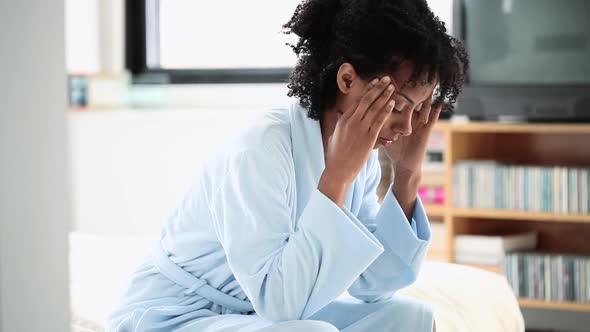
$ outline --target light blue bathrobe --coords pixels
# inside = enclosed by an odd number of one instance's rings
[[[324,167],[324,155],[319,122],[308,118],[305,110],[295,103],[290,108],[273,110],[239,135],[204,165],[192,187],[165,225],[156,249],[134,273],[120,305],[110,318],[108,330],[121,331],[333,331],[337,329],[349,331],[431,331],[432,315],[427,306],[393,296],[394,292],[412,283],[416,278],[430,239],[430,229],[423,206],[418,199],[410,224],[389,188],[381,207],[377,201],[376,188],[381,177],[376,150],[372,152],[368,161],[348,190],[343,209],[337,206],[316,188]],[[338,299],[346,290],[354,298]]]

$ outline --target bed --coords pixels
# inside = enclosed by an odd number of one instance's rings
[[[524,323],[516,300],[505,279],[500,275],[459,265],[426,261],[417,281],[411,286],[400,291],[399,294],[416,298],[429,303],[433,306],[438,331],[470,332],[474,331],[483,332],[489,331],[518,332],[524,331]],[[70,283],[72,319],[72,332],[95,332],[104,331],[105,318],[116,303],[120,292],[134,267],[144,256],[154,242],[149,238],[130,236],[108,237],[73,231],[70,235]]]

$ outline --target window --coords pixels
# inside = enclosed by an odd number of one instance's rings
[[[200,0],[128,0],[126,5],[127,17],[127,66],[133,73],[136,82],[162,83],[180,83],[285,82],[297,58],[286,43],[295,41],[292,37],[281,33],[282,25],[289,20],[300,0],[226,0],[222,1]]]

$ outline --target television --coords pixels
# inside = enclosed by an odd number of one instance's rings
[[[474,120],[507,120],[539,122],[590,122],[590,1],[586,0],[453,0],[453,34],[464,42],[470,57],[470,68],[463,94],[457,105],[456,114],[463,114]]]

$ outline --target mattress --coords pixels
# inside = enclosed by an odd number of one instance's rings
[[[504,277],[497,274],[459,265],[426,261],[416,282],[409,287],[399,291],[399,294],[416,298],[428,303],[433,307],[438,332],[452,331],[461,332],[466,331],[490,332],[494,331],[524,332],[524,322],[516,299]],[[109,313],[116,305],[121,292],[134,268],[143,259],[155,242],[151,239],[139,237],[107,237],[72,231],[70,235],[70,288],[72,319],[72,332],[104,332],[104,323]]]

